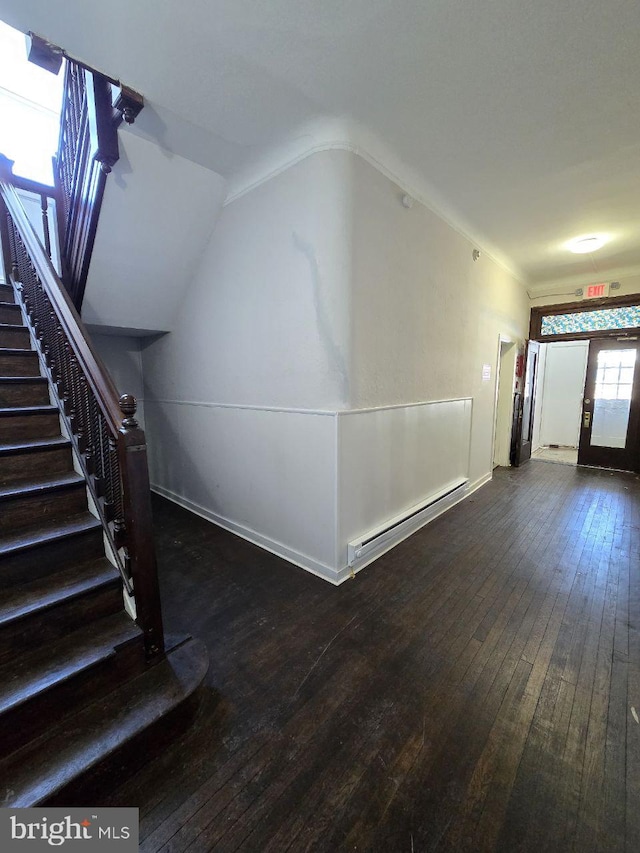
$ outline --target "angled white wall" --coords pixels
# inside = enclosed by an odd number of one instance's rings
[[[151,449],[152,483],[161,493],[327,579],[339,582],[347,576],[347,542],[354,537],[426,500],[455,479],[467,479],[471,487],[483,483],[491,473],[496,368],[499,334],[520,342],[526,335],[527,296],[512,276],[487,257],[473,263],[472,244],[421,204],[405,209],[399,187],[351,151],[331,150],[312,154],[224,207],[198,270],[181,303],[170,334],[143,342],[145,416]]]
[[[157,144],[121,128],[119,132],[120,158],[108,178],[89,273],[82,312],[85,323],[144,333],[170,330],[212,231],[224,196],[224,180],[214,172],[183,158],[166,152]]]
[[[303,566],[333,580],[335,572],[335,412],[349,404],[349,261],[348,172],[342,156],[331,152],[308,159],[223,208],[199,269],[183,299],[171,334],[144,343],[145,411],[151,455],[151,478],[156,490]]]
[[[138,406],[136,416],[143,428],[145,427],[144,410],[144,391],[141,349],[142,339],[134,336],[125,336],[101,333],[100,327],[92,327],[89,331],[93,343],[113,379],[119,394],[132,394],[136,399]]]
[[[150,345],[146,352],[145,373],[149,387],[157,398],[272,407],[330,409],[346,407],[349,402],[350,266],[349,173],[342,152],[327,152],[303,161],[262,186],[224,207],[198,271],[179,303],[171,334]]]

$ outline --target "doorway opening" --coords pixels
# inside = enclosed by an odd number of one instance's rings
[[[589,346],[589,340],[559,341],[540,345],[540,357],[535,400],[533,447],[532,457],[546,461],[577,465],[582,404]]]
[[[512,420],[514,403],[515,370],[516,360],[516,345],[510,338],[500,336],[496,375],[494,431],[492,467],[509,466]]]
[[[633,471],[640,468],[640,342],[634,336],[609,339],[559,341],[541,344],[537,391],[535,401],[533,447],[532,458],[544,461],[575,465],[583,465]]]

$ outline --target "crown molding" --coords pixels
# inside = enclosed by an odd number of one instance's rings
[[[524,286],[526,282],[523,272],[505,255],[487,239],[478,233],[444,202],[426,182],[413,172],[392,152],[370,133],[348,122],[326,121],[326,133],[321,123],[314,123],[308,130],[304,130],[287,144],[275,147],[258,162],[228,180],[229,191],[222,206],[231,204],[313,155],[329,151],[344,151],[361,158],[396,185],[401,192],[407,194],[442,220],[457,233]]]

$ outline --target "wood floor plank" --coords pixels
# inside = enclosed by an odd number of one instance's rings
[[[111,792],[104,805],[136,805],[141,811],[142,852],[241,853],[372,851],[479,851],[507,853],[640,850],[640,728],[630,708],[640,713],[640,480],[634,476],[533,461],[519,469],[496,469],[493,481],[337,589],[161,499],[154,500],[162,590],[168,631],[189,631],[207,642],[212,659],[201,708],[192,726],[176,744]]]

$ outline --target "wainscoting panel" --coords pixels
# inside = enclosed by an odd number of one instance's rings
[[[340,579],[348,575],[348,543],[360,539],[424,505],[457,487],[456,500],[465,496],[459,484],[468,477],[472,399],[451,400],[341,413],[338,418],[338,544],[337,563],[340,567]],[[387,550],[401,539],[388,542]],[[362,568],[368,561],[364,561],[355,568]]]
[[[157,492],[298,565],[335,582],[335,414],[319,413],[145,399],[145,405],[152,485]]]

